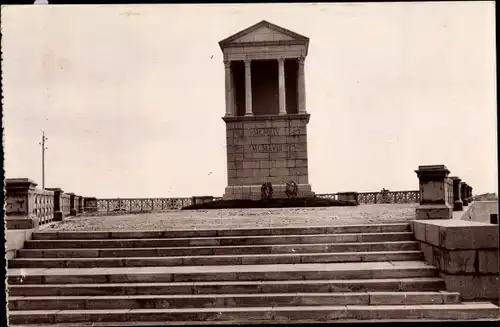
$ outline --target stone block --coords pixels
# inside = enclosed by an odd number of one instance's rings
[[[34,229],[38,228],[39,224],[39,222],[38,218],[20,218],[13,216],[15,217],[6,217],[5,219],[5,223],[7,230],[23,230]]]
[[[425,227],[425,242],[434,246],[439,246],[440,244],[440,226],[435,224],[426,224]]]
[[[453,208],[449,205],[444,204],[440,205],[420,205],[416,210],[416,220],[435,219],[451,219],[453,216]]]
[[[271,168],[270,171],[270,176],[277,177],[285,175],[288,175],[288,168]]]
[[[449,251],[445,249],[437,247],[433,247],[432,250],[433,251],[434,263],[441,271],[450,274],[459,274],[476,273],[476,251],[472,250],[459,250]]]
[[[424,242],[426,241],[425,237],[426,229],[426,225],[419,221],[413,221],[412,223],[412,227],[414,234],[415,239],[418,241]]]
[[[485,274],[499,274],[499,261],[498,263],[499,258],[498,249],[493,249],[491,250],[478,250],[477,253],[479,262],[479,266],[478,268],[480,273]]]
[[[484,276],[474,275],[476,276],[468,275],[452,275],[444,273],[440,273],[440,277],[444,279],[446,286],[446,290],[450,292],[459,292],[463,300],[467,301],[480,300],[494,300],[498,298],[499,277],[492,275]]]
[[[462,221],[472,225],[456,226],[442,227],[440,246],[450,250],[457,249],[489,249],[498,247],[498,226],[486,224],[478,225],[473,225],[473,222],[467,221]]]
[[[425,243],[421,243],[420,245],[423,255],[425,262],[426,262],[431,265],[434,265],[433,248],[431,245]]]
[[[308,180],[308,176],[299,176],[298,180],[298,184],[308,184],[309,182]]]

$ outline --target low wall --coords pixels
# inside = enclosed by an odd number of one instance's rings
[[[479,222],[490,223],[490,217],[493,213],[498,215],[498,201],[474,201],[460,217],[461,220]]]
[[[437,267],[446,284],[446,291],[459,292],[465,301],[477,301],[486,300],[494,302],[499,301],[499,289],[500,285],[499,270],[499,236],[498,225],[453,219],[436,219],[432,220],[416,220],[411,223],[416,239],[420,244],[426,262]]]
[[[13,259],[16,255],[16,251],[23,248],[25,241],[31,239],[32,234],[35,229],[15,229],[11,230],[5,229],[5,259],[10,260],[8,259]]]

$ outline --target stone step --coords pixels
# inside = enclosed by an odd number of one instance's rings
[[[157,239],[160,238],[178,238],[201,237],[253,236],[276,235],[292,235],[297,234],[301,235],[314,234],[358,233],[400,232],[406,232],[410,231],[410,223],[398,223],[396,224],[381,224],[359,225],[327,226],[321,226],[313,227],[309,226],[299,227],[248,228],[195,230],[141,231],[132,230],[110,231],[42,231],[33,233],[33,240],[57,240],[70,239],[74,240],[91,239],[124,239],[147,238]]]
[[[161,267],[114,268],[15,268],[7,270],[7,280],[9,284],[33,284],[108,283],[164,282],[227,281],[240,281],[289,280],[330,279],[346,279],[416,277],[436,277],[438,273],[436,268],[420,261],[391,261],[386,262],[333,263],[311,264],[250,265]]]
[[[240,255],[185,256],[161,257],[139,257],[117,258],[74,258],[70,259],[64,258],[19,258],[8,260],[8,268],[83,268],[106,267],[135,267],[158,266],[196,266],[219,265],[244,265],[277,264],[320,263],[355,262],[400,261],[409,261],[421,259],[421,251],[387,251],[385,252],[330,253],[313,253],[305,254],[299,253],[275,254],[261,255],[263,254]]]
[[[398,241],[409,241],[413,240],[413,232],[387,232],[385,233],[364,233],[342,234],[288,235],[252,236],[218,237],[190,238],[170,238],[148,239],[115,239],[63,240],[27,240],[24,247],[30,249],[55,248],[118,248],[157,247],[175,247],[198,246],[261,245],[284,244],[298,244],[333,243],[342,243]]]
[[[213,294],[234,294],[267,293],[342,292],[396,291],[440,291],[445,289],[445,284],[443,279],[435,277],[418,277],[414,278],[359,279],[331,280],[303,280],[281,281],[235,281],[201,282],[153,283],[114,283],[92,284],[42,284],[38,285],[22,284],[8,284],[9,296],[79,296],[134,295]]]
[[[343,252],[391,251],[414,251],[420,249],[418,241],[394,241],[392,242],[327,243],[305,244],[252,245],[240,246],[203,246],[181,247],[109,248],[80,249],[76,248],[34,249],[19,249],[17,255],[18,258],[80,258],[103,257],[146,257],[169,256],[207,255],[252,254],[304,253]]]
[[[236,307],[290,306],[349,305],[391,305],[432,304],[460,304],[460,297],[458,293],[444,292],[360,292],[338,293],[278,293],[256,294],[207,294],[173,295],[144,295],[112,296],[53,296],[31,297],[8,297],[8,310],[101,310],[108,309],[112,310],[125,308],[130,309],[193,308]]]
[[[307,306],[266,307],[199,308],[191,309],[149,309],[85,310],[59,310],[9,311],[10,325],[92,322],[127,322],[144,321],[181,322],[202,321],[206,322],[227,321],[232,321],[240,323],[254,322],[324,321],[369,320],[394,319],[398,320],[419,319],[443,320],[464,319],[470,320],[477,319],[497,319],[500,313],[499,308],[490,303],[466,303],[462,304],[399,305],[379,305]]]

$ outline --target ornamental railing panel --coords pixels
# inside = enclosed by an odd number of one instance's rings
[[[420,193],[418,190],[410,191],[389,191],[384,189],[379,192],[361,192],[357,193],[358,203],[361,204],[396,204],[419,203],[420,201]],[[324,194],[317,194],[316,197],[334,200],[339,200],[338,193],[328,193]]]
[[[39,225],[50,223],[53,219],[54,215],[54,192],[40,189],[36,189],[30,192],[29,196],[32,203],[32,212],[31,214],[37,218]]]

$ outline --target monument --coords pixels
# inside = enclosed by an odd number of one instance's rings
[[[226,124],[228,185],[223,196],[224,200],[244,199],[261,200],[261,188],[266,183],[271,183],[273,190],[273,198],[287,198],[286,183],[292,181],[298,186],[297,197],[304,198],[314,197],[308,178],[307,127],[310,117],[306,109],[306,95],[304,67],[310,39],[264,20],[219,42],[223,54],[225,71],[225,101],[226,111],[223,119]]]

